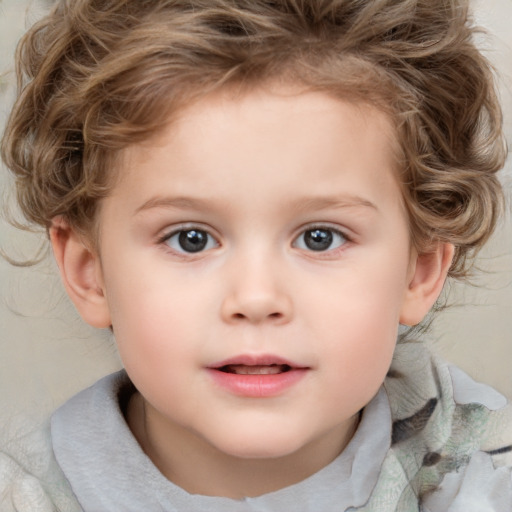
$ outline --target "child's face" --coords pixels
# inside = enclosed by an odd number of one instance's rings
[[[296,93],[280,90],[276,94],[260,91],[236,98],[225,94],[209,97],[187,108],[168,130],[154,140],[126,151],[119,182],[101,207],[99,239],[102,287],[121,356],[129,375],[145,399],[148,426],[156,431],[172,431],[177,446],[184,438],[205,442],[226,454],[244,457],[280,457],[312,446],[327,447],[332,457],[341,450],[342,439],[353,429],[357,412],[374,397],[388,370],[413,268],[407,220],[394,167],[393,131],[385,116],[372,107],[350,104],[319,93]]]

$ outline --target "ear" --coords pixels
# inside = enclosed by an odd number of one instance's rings
[[[58,217],[52,220],[52,225],[49,231],[53,251],[65,289],[83,319],[93,327],[104,328],[111,326],[110,314],[104,288],[100,261],[98,255],[84,243],[83,239],[76,233],[62,217]]]
[[[400,323],[405,325],[412,326],[420,323],[434,304],[441,292],[453,259],[454,251],[454,245],[447,243],[438,243],[432,251],[427,253],[421,254],[414,253],[411,258],[410,269],[408,279],[408,288],[406,289],[404,302],[402,306],[400,317]]]

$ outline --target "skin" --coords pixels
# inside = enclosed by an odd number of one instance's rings
[[[100,207],[98,253],[84,244],[62,219],[57,219],[50,234],[66,288],[85,320],[98,327],[113,326],[121,358],[139,393],[131,400],[126,419],[141,446],[163,474],[189,492],[238,498],[269,492],[300,481],[331,462],[344,448],[356,429],[360,410],[371,400],[383,382],[393,354],[399,322],[413,324],[421,321],[441,290],[453,253],[451,245],[436,245],[428,255],[418,255],[411,246],[408,221],[395,168],[393,127],[384,114],[369,106],[350,103],[321,94],[290,89],[256,90],[238,97],[229,92],[208,96],[188,107],[158,137],[124,151],[120,180]],[[303,369],[301,379],[274,396],[256,397],[241,396],[218,385],[209,369],[224,360],[242,355],[279,357]],[[200,230],[207,238],[205,249],[191,254],[180,245],[179,232]],[[333,237],[332,245],[314,251],[305,243],[314,228]]]

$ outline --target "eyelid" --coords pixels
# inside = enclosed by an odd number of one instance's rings
[[[203,231],[207,233],[211,236],[219,243],[219,236],[214,229],[207,225],[203,224],[200,222],[184,222],[167,227],[161,230],[156,239],[157,243],[163,243],[172,236],[180,232],[194,230]]]
[[[344,237],[348,241],[352,241],[354,237],[349,229],[333,223],[327,222],[315,222],[303,225],[295,231],[295,235],[293,236],[293,240],[297,239],[300,235],[307,231],[311,231],[316,229],[323,230],[327,230],[332,231],[338,233]]]
[[[317,222],[319,223],[314,223],[303,226],[297,231],[292,241],[292,247],[296,248],[302,251],[316,255],[318,257],[326,257],[330,254],[334,254],[344,249],[347,244],[353,241],[353,237],[346,232],[349,231],[336,225],[326,222]],[[297,242],[303,234],[309,231],[313,231],[315,230],[320,230],[331,231],[344,239],[343,243],[336,247],[327,249],[324,251],[317,251],[307,248],[302,248],[297,246]]]
[[[168,228],[160,235],[156,238],[156,244],[160,246],[165,246],[165,250],[173,253],[182,257],[197,257],[206,252],[221,245],[219,237],[212,228],[201,223],[187,222],[186,223],[178,224]],[[168,245],[167,243],[172,237],[177,235],[182,232],[190,231],[195,230],[204,232],[215,241],[215,247],[211,247],[207,249],[196,252],[190,252],[177,250]]]

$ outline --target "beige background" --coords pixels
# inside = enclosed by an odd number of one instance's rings
[[[120,366],[113,342],[108,332],[98,332],[84,326],[65,296],[51,259],[47,257],[42,264],[34,268],[15,268],[0,259],[0,415],[10,420],[4,424],[3,433],[43,417],[72,394]],[[512,398],[512,224],[509,216],[480,258],[479,265],[486,270],[478,278],[479,287],[452,285],[449,291],[449,302],[456,304],[437,318],[429,337],[440,352],[478,379],[490,383]],[[476,0],[474,4],[476,19],[493,33],[481,44],[499,70],[508,141],[512,140],[512,0]],[[13,93],[12,59],[15,43],[26,27],[44,12],[43,1],[0,0],[0,72],[6,72],[0,80],[0,129],[4,122]],[[2,220],[0,224],[0,245],[15,257],[32,256],[44,237],[18,232]],[[512,166],[510,158],[502,177],[510,200],[512,187]],[[7,173],[2,169],[0,173],[0,184],[4,204],[10,187]]]

